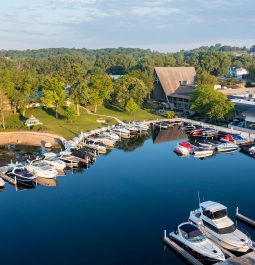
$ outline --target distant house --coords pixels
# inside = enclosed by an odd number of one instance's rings
[[[230,77],[235,78],[239,80],[247,80],[249,77],[249,71],[247,69],[240,67],[242,68],[232,67],[231,67],[229,71],[229,73]]]
[[[117,80],[118,79],[124,75],[117,75],[109,74],[109,75],[113,81]]]
[[[171,107],[183,110],[189,110],[189,103],[188,103],[190,96],[193,91],[195,86],[196,72],[194,67],[156,67],[154,71],[154,82],[153,99],[159,101],[163,102],[167,102]]]
[[[36,118],[32,115],[29,117],[30,118],[26,120],[25,125],[28,127],[39,125],[42,125],[42,123]]]

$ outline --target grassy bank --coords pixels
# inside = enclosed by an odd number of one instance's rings
[[[122,110],[117,107],[113,106],[108,106],[106,107],[99,107],[98,110],[97,115],[88,114],[85,109],[81,109],[80,117],[77,117],[75,121],[72,123],[67,122],[64,118],[62,109],[60,109],[58,119],[55,118],[55,113],[50,109],[46,109],[40,108],[27,110],[25,117],[20,118],[18,114],[14,114],[6,116],[6,124],[8,128],[5,130],[2,129],[1,131],[7,131],[30,130],[24,126],[24,121],[32,115],[39,119],[43,124],[39,131],[57,134],[62,136],[67,139],[71,139],[82,131],[84,132],[95,129],[101,127],[116,124],[116,119],[100,116],[101,115],[113,116],[123,120],[129,121],[136,120],[148,120],[160,118],[160,116],[150,113],[150,111],[145,109],[140,109],[135,115],[131,116]],[[106,121],[106,123],[100,123],[96,121],[101,119]],[[93,107],[89,107],[89,109],[93,110]]]

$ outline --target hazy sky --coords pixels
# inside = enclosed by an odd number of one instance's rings
[[[191,48],[203,45],[210,45],[218,42],[241,46],[250,46],[255,43],[255,18],[254,14],[255,6],[254,0],[123,0],[0,0],[0,49],[33,49],[51,47],[101,48],[106,47],[134,47],[149,48],[162,51],[173,51]]]

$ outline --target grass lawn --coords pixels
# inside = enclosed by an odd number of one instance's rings
[[[113,116],[118,118],[123,121],[142,120],[140,121],[162,118],[161,116],[154,114],[150,113],[150,111],[146,109],[140,109],[137,113],[132,116],[128,114],[120,108],[111,105],[105,107],[103,106],[98,108],[97,115],[92,115],[87,113],[84,109],[80,108],[80,117],[77,117],[73,123],[69,123],[64,119],[63,114],[63,109],[60,109],[58,119],[55,118],[55,112],[51,109],[45,109],[41,108],[31,109],[27,110],[24,118],[20,121],[19,114],[11,114],[6,117],[6,123],[7,129],[5,130],[1,129],[0,131],[9,131],[26,130],[30,130],[24,125],[24,121],[32,115],[39,119],[43,124],[41,132],[45,132],[54,133],[62,136],[67,139],[71,139],[82,131],[84,132],[101,127],[111,125],[117,123],[115,119],[104,117],[99,115],[104,115]],[[96,121],[100,119],[106,121],[106,123],[100,123]],[[88,108],[92,111],[94,110],[93,106]]]
[[[61,114],[63,110],[60,111],[60,114],[58,119],[55,118],[55,113],[50,109],[46,110],[39,108],[38,109],[28,110],[26,114],[27,119],[31,115],[33,115],[40,120],[43,124],[43,131],[46,132],[55,133],[61,135],[67,139],[71,139],[82,131],[84,132],[101,127],[114,124],[116,123],[115,120],[102,117],[102,119],[106,121],[106,123],[98,123],[97,120],[101,117],[87,114],[86,110],[81,109],[80,113],[80,117],[78,117],[73,123],[69,123],[65,120]]]
[[[128,113],[124,111],[120,108],[116,106],[110,105],[106,105],[108,106],[102,106],[98,107],[97,112],[97,114],[105,115],[114,116],[118,118],[123,121],[131,121],[138,120],[140,121],[158,119],[162,118],[162,116],[152,113],[151,113],[149,109],[139,109],[138,112],[133,115],[129,115]],[[88,109],[89,109],[93,112],[94,111],[94,107],[93,106],[89,106]]]

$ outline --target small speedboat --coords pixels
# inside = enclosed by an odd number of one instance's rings
[[[246,252],[252,248],[252,242],[249,236],[238,229],[232,220],[228,217],[227,208],[223,205],[219,203],[210,201],[206,201],[199,204],[199,209],[190,212],[189,221],[199,226],[199,227],[207,237],[218,244],[222,247],[229,250],[242,253]]]
[[[193,147],[190,143],[186,142],[183,142],[179,144],[174,148],[174,152],[181,156],[188,156],[191,152],[193,148]]]
[[[203,148],[197,147],[195,148],[194,148],[192,152],[193,152],[194,157],[201,158],[203,158],[208,157],[213,155],[214,151],[210,149],[206,148]]]
[[[116,126],[113,128],[112,129],[113,132],[123,138],[130,138],[130,131],[124,127],[120,125]]]
[[[249,144],[247,145],[243,145],[241,146],[241,150],[242,152],[247,154],[253,157],[255,157],[255,144]]]
[[[217,152],[232,152],[238,150],[239,147],[237,147],[239,146],[231,142],[220,143],[220,141],[217,145],[216,143],[216,148]]]
[[[168,124],[165,122],[156,122],[152,124],[154,125],[153,126],[160,129],[165,129],[169,128],[169,124]]]
[[[32,172],[34,174],[39,177],[44,178],[55,178],[58,174],[58,172],[47,163],[45,161],[41,160],[33,160],[35,161],[31,161],[29,165],[27,167],[28,171]]]
[[[250,142],[250,139],[244,137],[239,134],[232,134],[233,138],[234,138],[234,142],[237,144],[241,145],[246,144]]]
[[[18,164],[17,165],[9,164],[8,166],[8,170],[6,174],[9,177],[17,181],[17,182],[21,182],[25,184],[25,183],[29,183],[33,182],[36,178],[35,174],[34,174],[30,172],[29,171],[26,166],[25,166]]]
[[[48,164],[54,168],[54,169],[63,171],[66,167],[66,166],[65,162],[61,160],[59,156],[57,154],[53,153],[49,152],[51,153],[45,153],[44,156],[44,161]]]
[[[235,142],[235,140],[231,134],[227,134],[219,139],[221,140],[219,141],[226,142]]]
[[[100,134],[99,135],[99,136],[106,137],[110,139],[115,141],[119,141],[120,140],[120,136],[112,132],[104,132]]]
[[[216,262],[225,260],[225,256],[220,248],[205,236],[197,226],[189,222],[185,222],[180,224],[176,227],[175,231],[170,233],[169,237],[198,260],[205,261]]]
[[[197,142],[198,147],[206,148],[211,150],[215,150],[216,147],[215,144],[214,145],[211,141],[210,143],[207,139],[202,139]]]
[[[97,151],[102,154],[105,154],[107,151],[106,144],[105,146],[102,142],[95,140],[97,139],[89,139],[85,142],[85,146],[86,146]]]
[[[191,131],[190,134],[191,136],[196,137],[202,137],[203,135],[203,133],[204,129],[195,129]]]
[[[181,129],[183,132],[188,134],[192,132],[191,131],[195,130],[196,128],[197,130],[197,126],[193,125],[189,125],[181,127]]]
[[[132,125],[138,129],[138,131],[148,131],[149,130],[149,126],[146,124],[142,122],[135,121],[130,124]]]

